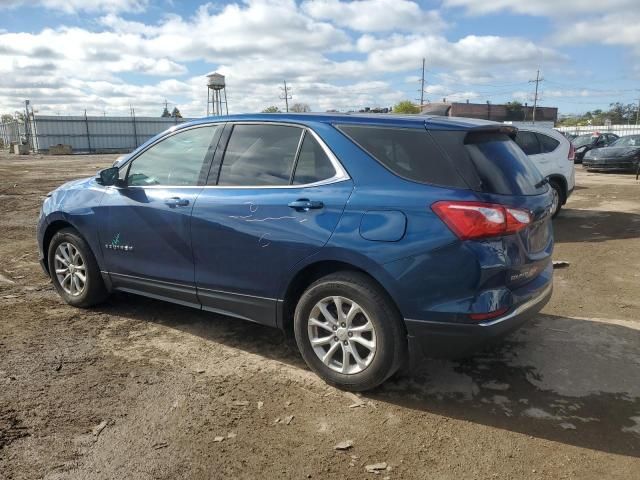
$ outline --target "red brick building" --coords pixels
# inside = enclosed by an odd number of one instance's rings
[[[480,103],[437,102],[427,104],[422,107],[422,113],[426,114],[483,119],[500,122],[509,121],[531,121],[533,116],[533,107],[524,105],[519,107],[515,106],[502,104]],[[558,113],[557,107],[542,107],[538,106],[536,109],[536,121],[556,122]]]

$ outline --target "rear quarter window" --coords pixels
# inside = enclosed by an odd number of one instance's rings
[[[523,130],[519,130],[515,140],[519,147],[523,150],[525,154],[530,155],[535,155],[543,153],[539,139],[539,138],[535,133]]]
[[[459,188],[468,188],[464,181],[448,157],[437,144],[426,129],[345,125],[336,125],[338,129],[364,150],[372,157],[397,176],[416,182],[441,186]]]
[[[554,151],[561,143],[557,140],[547,135],[539,133],[536,133],[537,136],[541,145],[542,153],[550,153]]]

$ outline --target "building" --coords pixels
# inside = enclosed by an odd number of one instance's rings
[[[533,107],[528,105],[510,104],[475,103],[463,102],[444,102],[429,103],[422,106],[422,113],[424,114],[485,119],[500,122],[531,122],[533,118]],[[556,122],[559,110],[555,107],[542,107],[538,106],[536,109],[536,121],[545,122]]]

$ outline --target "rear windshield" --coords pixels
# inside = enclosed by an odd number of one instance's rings
[[[370,155],[393,173],[403,178],[416,182],[448,187],[461,188],[468,188],[449,158],[442,151],[431,136],[425,129],[346,125],[337,125],[338,129],[349,137]]]
[[[507,134],[491,133],[472,133],[468,134],[464,142],[465,148],[473,163],[480,178],[483,192],[508,195],[533,195],[545,192],[546,188],[542,183],[543,177],[533,163]]]
[[[595,137],[592,135],[581,135],[576,137],[575,137],[572,142],[573,142],[575,148],[591,144],[593,141]]]

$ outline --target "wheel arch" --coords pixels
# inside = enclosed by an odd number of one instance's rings
[[[307,288],[315,281],[325,276],[342,271],[352,271],[360,273],[366,276],[379,287],[402,318],[400,309],[391,292],[385,286],[385,282],[379,278],[363,265],[358,265],[356,262],[346,261],[342,259],[330,259],[318,259],[303,266],[293,275],[287,283],[286,287],[282,296],[282,301],[278,302],[277,325],[288,335],[293,335],[293,319],[296,306],[300,297]],[[402,326],[406,334],[406,328],[403,321]]]
[[[562,189],[562,206],[567,202],[568,184],[566,178],[562,175],[557,174],[553,174],[548,176],[549,182],[554,182],[558,184]]]
[[[54,235],[61,230],[67,228],[71,228],[78,231],[76,227],[67,221],[65,220],[57,219],[48,224],[46,228],[43,236],[43,240],[42,244],[44,257],[45,258],[44,265],[49,274],[48,256],[49,246]]]

